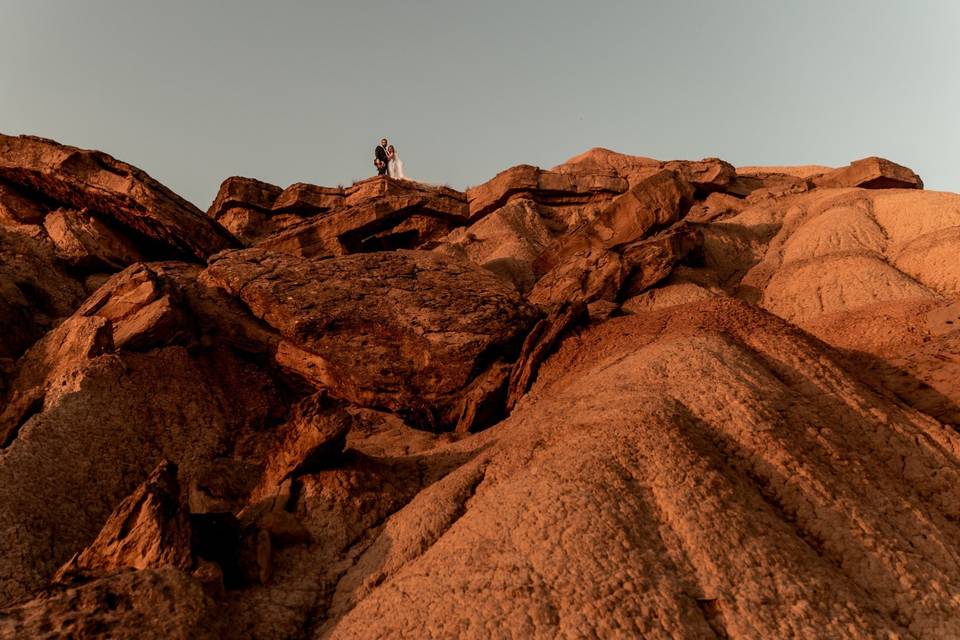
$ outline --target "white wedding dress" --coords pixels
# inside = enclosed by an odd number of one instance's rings
[[[403,179],[408,179],[404,173],[404,166],[402,161],[396,153],[393,158],[388,161],[388,176],[392,178]]]

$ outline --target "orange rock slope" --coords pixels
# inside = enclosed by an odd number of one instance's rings
[[[521,164],[465,192],[382,177],[335,189],[300,183],[285,189],[248,178],[227,178],[206,215],[140,171],[99,152],[78,150],[38,138],[0,136],[0,542],[0,636],[32,638],[480,638],[495,637],[944,638],[960,636],[960,221],[960,195],[925,191],[917,174],[885,159],[867,158],[843,167],[735,167],[718,159],[660,161],[596,148],[548,170]]]

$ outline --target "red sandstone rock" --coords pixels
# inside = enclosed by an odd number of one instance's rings
[[[856,160],[846,167],[833,170],[813,179],[814,185],[822,187],[858,187],[871,189],[904,188],[923,189],[923,183],[919,176],[908,168],[879,157],[869,157],[860,160]]]
[[[177,466],[163,460],[137,489],[120,503],[94,541],[59,570],[54,580],[61,580],[72,573],[93,570],[103,572],[129,567],[140,569],[170,566],[182,569],[191,569],[193,561],[190,545],[191,531],[185,510],[181,509],[179,485],[177,481]]]
[[[467,259],[486,268],[513,285],[522,293],[528,292],[538,279],[533,268],[535,261],[554,238],[549,221],[541,215],[540,206],[531,200],[517,199],[484,217],[468,227],[456,229],[440,241],[435,251]]]
[[[645,239],[637,241],[623,247],[622,254],[625,262],[631,269],[622,288],[618,293],[620,299],[635,296],[661,281],[669,275],[676,264],[701,248],[703,241],[701,231],[682,221],[667,230]]]
[[[653,230],[672,224],[685,214],[693,196],[693,188],[671,171],[662,171],[640,182],[627,193],[615,200],[591,222],[562,237],[538,258],[537,268],[546,272],[530,293],[528,300],[548,308],[567,302],[591,303],[597,300],[615,301],[626,281],[631,278],[647,287],[666,276],[672,266],[692,249],[698,236],[692,235],[693,243],[668,243],[658,250],[638,248],[635,244]],[[646,275],[638,280],[634,273],[646,269]],[[631,290],[638,293],[636,284]]]
[[[0,180],[42,194],[44,198],[69,208],[89,211],[92,215],[109,220],[122,227],[154,257],[191,257],[203,259],[215,252],[235,245],[235,240],[224,230],[195,207],[135,167],[119,161],[102,152],[83,150],[59,144],[50,140],[28,136],[13,137],[0,134]]]
[[[50,213],[43,220],[44,229],[56,247],[58,256],[75,267],[91,271],[107,272],[118,270],[141,259],[140,253],[128,239],[112,230],[93,216],[85,212],[61,209]]]
[[[43,226],[56,209],[21,187],[0,189],[0,304],[11,310],[0,358],[0,413],[14,429],[0,460],[0,635],[14,637],[486,637],[491,635],[677,637],[952,637],[960,633],[954,595],[958,587],[958,421],[960,197],[953,194],[819,186],[825,168],[750,168],[732,178],[722,161],[672,162],[672,179],[657,161],[595,149],[550,171],[517,169],[488,189],[490,211],[440,240],[435,253],[400,250],[315,260],[256,249],[220,253],[208,267],[174,262],[136,263],[111,278],[63,263]],[[416,196],[466,206],[454,191],[379,178],[326,194],[338,200],[324,211],[318,190],[299,187],[300,206],[283,213],[252,181],[225,187],[222,206],[303,221],[339,251],[364,251],[447,230],[424,226],[442,217],[410,212],[365,223],[361,214]],[[177,463],[185,491],[179,496],[172,476],[144,481],[150,468],[164,458]],[[514,288],[553,311],[543,320]],[[81,306],[84,286],[100,288]],[[55,583],[54,570],[74,557]]]
[[[317,471],[335,464],[345,445],[348,432],[353,423],[353,417],[335,402],[328,399],[324,391],[303,400],[294,408],[292,418],[278,435],[278,442],[268,455],[260,483],[265,488],[261,491],[254,490],[254,496],[267,495],[275,491],[276,487],[291,478]]]
[[[271,209],[283,190],[279,187],[255,179],[239,177],[229,177],[222,183],[217,195],[206,214],[218,222],[235,236],[248,244],[297,220],[297,216],[274,214]]]
[[[736,169],[730,164],[717,158],[707,158],[700,161],[670,161],[663,163],[663,169],[675,171],[684,180],[703,192],[708,193],[726,191],[736,179]]]
[[[238,206],[263,211],[269,211],[283,191],[280,187],[255,179],[235,176],[225,179],[207,213],[211,218],[218,219],[227,209]]]
[[[13,224],[41,224],[48,209],[34,199],[27,197],[17,189],[11,185],[0,183],[0,224],[6,225]]]
[[[476,220],[506,204],[512,199],[519,197],[529,198],[544,204],[567,204],[602,199],[624,192],[628,187],[627,182],[617,176],[600,173],[570,173],[544,170],[528,165],[520,165],[502,172],[484,184],[467,189],[470,220]]]
[[[693,188],[672,171],[662,171],[640,182],[601,211],[593,221],[575,230],[560,240],[555,247],[550,248],[539,260],[539,268],[548,268],[561,264],[566,256],[584,250],[594,248],[610,249],[640,239],[651,230],[670,225],[684,216],[693,200]]]
[[[256,316],[276,329],[283,338],[276,355],[276,361],[337,396],[359,405],[388,407],[424,427],[454,426],[457,417],[449,415],[458,397],[476,374],[482,355],[501,349],[508,353],[537,315],[535,310],[522,302],[513,290],[490,273],[466,262],[427,252],[404,251],[358,255],[315,261],[256,248],[217,255],[200,279],[207,285],[220,287],[243,301]]]
[[[132,350],[143,350],[190,341],[190,326],[182,310],[181,293],[174,287],[166,286],[156,271],[147,265],[138,264],[116,276],[104,285],[77,310],[79,316],[92,316],[109,319],[111,323],[113,342],[117,347]]]
[[[284,189],[275,199],[271,207],[278,213],[289,213],[304,216],[319,214],[344,206],[346,196],[343,188],[336,188],[326,187],[304,183],[296,183]]]
[[[586,307],[581,303],[567,304],[558,307],[545,318],[543,318],[532,328],[525,341],[519,358],[510,375],[507,407],[512,410],[521,397],[525,394],[533,383],[541,365],[565,333],[582,321],[586,313]]]
[[[313,217],[258,242],[258,246],[268,249],[308,257],[337,255],[404,248],[416,248],[445,235],[452,229],[466,222],[466,206],[461,200],[438,193],[424,192],[382,197],[370,201],[341,208]]]
[[[86,294],[82,283],[67,273],[56,256],[55,247],[43,235],[41,230],[12,230],[0,225],[0,315],[3,319],[3,330],[0,334],[0,358],[16,359],[32,344],[53,327],[57,319],[70,315]]]
[[[71,383],[72,376],[91,359],[114,349],[113,338],[108,322],[102,318],[73,317],[68,319],[33,346],[18,363],[5,406],[0,414],[0,448],[8,447],[15,438],[26,420],[42,410],[46,401],[54,402],[56,397],[76,390]]]

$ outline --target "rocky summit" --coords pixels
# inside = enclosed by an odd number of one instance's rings
[[[0,583],[0,638],[757,638],[956,638],[960,628],[960,194],[926,191],[914,171],[883,158],[856,159],[847,166],[737,167],[717,158],[663,161],[596,148],[549,169],[520,164],[464,191],[381,176],[336,188],[300,183],[283,187],[244,177],[228,177],[206,213],[124,161],[39,138],[0,136]]]

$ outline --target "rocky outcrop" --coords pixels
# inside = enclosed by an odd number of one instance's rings
[[[923,183],[919,176],[908,168],[880,157],[870,157],[855,161],[846,167],[835,169],[813,179],[815,185],[821,187],[857,187],[869,189],[905,188],[922,189]]]
[[[744,256],[757,255],[739,282],[739,290],[745,298],[756,301],[780,316],[802,324],[823,314],[854,310],[883,300],[889,302],[960,295],[960,266],[944,257],[960,248],[960,236],[949,232],[960,223],[960,197],[954,194],[882,190],[817,190],[781,201],[763,201],[704,231],[708,263],[730,264]],[[732,239],[730,230],[740,236],[749,228],[762,232],[761,237]],[[748,247],[753,242],[760,250],[759,255]],[[923,247],[914,255],[913,248]]]
[[[46,392],[41,406],[20,418],[16,433],[0,457],[0,541],[17,551],[0,557],[0,604],[19,601],[46,582],[56,569],[95,538],[113,509],[143,480],[160,459],[174,460],[186,477],[204,471],[216,456],[239,449],[257,430],[270,421],[276,406],[275,384],[256,367],[221,348],[191,355],[183,346],[170,346],[143,353],[107,353],[85,360],[59,363],[35,388]],[[110,465],[91,466],[106,459]]]
[[[113,335],[108,321],[102,318],[71,317],[31,347],[18,363],[6,399],[6,404],[0,415],[0,448],[8,447],[17,436],[20,429],[33,414],[39,413],[48,402],[53,404],[57,396],[76,390],[71,384],[76,373],[89,363],[91,359],[114,350]]]
[[[353,417],[335,402],[328,399],[324,391],[303,400],[294,408],[292,418],[277,435],[277,443],[268,455],[260,482],[262,490],[253,490],[254,495],[270,495],[282,484],[292,478],[333,466],[345,445],[348,432],[353,423]]]
[[[617,301],[627,281],[633,281],[626,295],[635,295],[668,275],[672,266],[699,245],[699,236],[696,231],[683,226],[672,228],[654,239],[646,237],[653,231],[667,227],[678,221],[688,210],[693,198],[693,188],[673,172],[664,170],[640,182],[628,192],[615,200],[593,220],[561,238],[539,256],[536,267],[544,274],[530,293],[530,300],[548,308],[566,302],[589,303],[598,300]]]
[[[28,136],[11,137],[0,134],[0,180],[39,195],[46,201],[68,208],[87,211],[92,215],[120,226],[138,245],[146,256],[153,258],[186,258],[203,259],[211,254],[236,245],[231,235],[192,205],[137,168],[117,160],[102,152],[84,150],[59,144],[50,140]]]
[[[307,185],[295,185],[282,194],[275,205],[275,210],[314,214],[286,230],[264,238],[257,245],[264,248],[306,257],[320,257],[386,250],[419,248],[444,236],[452,230],[466,222],[467,208],[463,195],[450,189],[422,186],[418,184],[386,178],[376,178],[335,194],[304,189]]]
[[[143,174],[109,157],[16,138],[15,153],[0,163],[0,311],[8,312],[0,349],[0,635],[15,637],[581,637],[952,637],[958,634],[960,423],[959,196],[919,191],[910,171],[872,158],[846,167],[734,167],[718,159],[667,162],[595,149],[549,170],[520,165],[463,194],[448,188],[380,177],[337,188],[300,183],[284,189],[244,177],[227,179],[201,225],[228,242],[220,248],[177,240],[192,233],[195,217]],[[237,248],[224,225],[251,247]]]
[[[527,199],[517,199],[496,210],[468,227],[458,229],[447,235],[435,250],[446,254],[465,258],[491,271],[525,294],[532,288],[539,276],[534,269],[535,262],[554,239],[549,223],[541,214],[540,207],[535,201]]]

